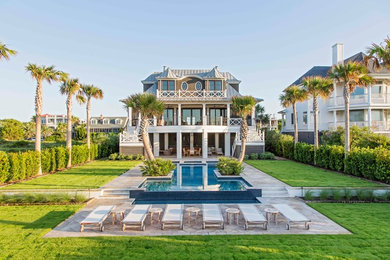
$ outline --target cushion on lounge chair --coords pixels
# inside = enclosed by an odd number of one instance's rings
[[[141,223],[145,218],[149,211],[151,205],[135,205],[129,214],[125,215],[127,216],[121,221],[124,223]]]
[[[239,207],[246,221],[251,222],[260,222],[267,221],[263,214],[257,209],[255,205],[251,204],[239,204]]]
[[[99,206],[89,214],[84,220],[80,222],[80,224],[91,223],[100,223],[105,220],[105,219],[109,213],[113,210],[114,206]]]
[[[223,217],[217,204],[203,204],[203,221],[219,221],[224,222]]]

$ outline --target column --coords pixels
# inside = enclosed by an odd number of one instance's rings
[[[130,107],[128,107],[128,119],[129,123],[128,126],[132,126],[132,108]]]
[[[230,120],[230,104],[227,104],[227,126],[229,126]]]
[[[219,133],[215,133],[214,136],[215,134],[215,145],[216,149],[219,148]]]
[[[177,167],[177,186],[180,187],[182,186],[182,168],[179,164]]]
[[[226,132],[228,133],[225,133],[225,155],[226,157],[230,157],[231,144],[230,143],[230,132]]]
[[[181,104],[178,104],[178,116],[177,121],[178,119],[177,125],[181,125]]]
[[[334,123],[333,128],[336,129],[337,127],[337,111],[335,110],[333,110],[333,125]]]
[[[193,150],[194,148],[194,133],[190,133],[190,150]]]
[[[169,146],[169,134],[168,133],[164,133],[164,150],[168,150]]]
[[[175,106],[173,109],[174,113],[173,111],[173,119],[174,125],[178,125],[177,122],[177,109]]]
[[[368,126],[371,130],[372,123],[371,122],[371,108],[369,107],[367,111],[368,113]]]
[[[207,190],[208,186],[208,172],[207,165],[203,165],[202,168],[202,173],[203,185],[203,189],[206,190]]]
[[[157,126],[157,120],[156,116],[153,116],[153,125],[156,126]]]
[[[255,105],[252,109],[251,122],[253,127],[254,126],[256,125],[255,118]]]
[[[206,109],[206,105],[204,102],[202,112],[203,124],[203,125],[207,125]]]
[[[206,159],[207,157],[208,159],[208,133],[206,129],[203,129],[203,133],[202,148],[202,158]]]
[[[139,111],[138,116],[138,121],[137,126],[140,126],[141,122],[141,114]]]
[[[337,106],[337,84],[336,83],[332,84],[334,85],[333,100],[334,98],[333,103],[334,101],[334,106]]]
[[[177,141],[177,159],[181,159],[182,157],[182,135],[180,131],[178,131],[177,134],[176,143]]]
[[[159,149],[160,151],[159,142],[159,133],[153,133],[153,146],[154,156],[157,157],[159,156]]]
[[[368,91],[368,104],[371,105],[371,98],[372,94],[371,96],[372,89],[372,87],[370,84],[367,89]]]

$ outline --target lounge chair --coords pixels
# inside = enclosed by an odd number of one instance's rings
[[[145,220],[149,212],[151,205],[135,205],[131,211],[126,216],[122,221],[122,230],[124,231],[129,227],[134,227],[138,228],[139,227],[143,232],[145,229]]]
[[[275,208],[286,218],[287,222],[286,227],[289,231],[291,224],[301,223],[304,223],[306,229],[309,229],[309,223],[312,221],[297,211],[286,204],[273,204],[272,206]]]
[[[217,148],[217,155],[223,155],[223,151],[222,148]]]
[[[204,229],[207,227],[211,227],[211,226],[215,227],[219,227],[224,230],[224,220],[220,210],[217,204],[203,204],[203,223],[202,228]]]
[[[104,230],[104,222],[110,214],[114,208],[114,206],[99,206],[91,212],[84,220],[80,222],[80,232],[84,231],[85,226],[89,225],[98,226],[101,232],[105,231]]]
[[[262,226],[266,231],[267,229],[267,220],[261,212],[257,209],[255,205],[251,204],[239,204],[239,207],[245,221],[245,225],[244,226],[245,230],[249,229],[250,226],[258,226],[262,225]]]
[[[163,231],[165,227],[174,227],[178,226],[181,229],[183,229],[183,205],[181,204],[167,204],[161,222],[161,228]]]

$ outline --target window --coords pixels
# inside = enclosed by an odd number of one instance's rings
[[[182,125],[201,125],[202,123],[202,109],[182,109]]]
[[[182,90],[186,91],[188,89],[188,85],[187,82],[183,82],[181,86]]]
[[[162,91],[174,91],[175,89],[175,81],[173,80],[162,80]]]
[[[353,110],[351,111],[350,112],[350,122],[360,122],[364,121],[364,111],[362,110]]]
[[[224,125],[224,118],[226,118],[226,109],[216,108],[210,108],[209,113],[209,124],[212,125]]]
[[[356,87],[353,93],[350,94],[353,95],[363,95],[364,93],[364,88],[362,87]]]
[[[383,121],[383,110],[373,110],[372,109],[371,114],[372,121]]]
[[[222,81],[220,80],[210,80],[209,83],[209,87],[210,91],[222,91]]]
[[[295,114],[291,113],[291,124],[294,124],[294,115]]]
[[[307,113],[308,112],[303,112],[303,122],[306,126],[307,122],[307,118],[308,120]]]
[[[171,108],[167,108],[169,109],[164,109],[163,115],[164,121],[164,125],[173,125],[174,119],[174,110]]]
[[[380,86],[376,85],[378,86],[373,86],[371,92],[373,94],[381,94],[382,92],[382,86]]]
[[[91,119],[91,124],[96,125],[97,124],[97,120],[95,119]]]
[[[196,81],[195,87],[197,91],[201,91],[202,89],[202,83],[198,81],[197,83]]]
[[[122,120],[120,119],[116,119],[115,121],[115,125],[116,124],[118,125],[122,123]]]
[[[103,124],[109,124],[109,119],[104,119],[103,122]]]

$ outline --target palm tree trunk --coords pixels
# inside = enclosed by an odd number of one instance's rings
[[[39,80],[37,80],[37,84],[35,100],[36,112],[36,116],[35,121],[36,119],[35,134],[35,151],[39,152],[39,164],[38,175],[42,175],[41,160],[41,121],[42,101],[42,82]]]
[[[88,160],[89,162],[90,160],[90,116],[91,102],[91,98],[89,97],[87,101],[86,114],[87,112],[87,146],[89,151]]]
[[[349,112],[350,94],[347,85],[344,85],[343,93],[344,95],[345,110],[344,114],[345,112],[345,157],[346,157],[350,150],[350,125]]]
[[[293,103],[293,112],[294,128],[294,149],[296,145],[297,142],[298,144],[298,129],[297,118],[296,103]]]
[[[66,145],[68,152],[69,156],[68,159],[67,168],[71,167],[71,160],[72,154],[71,150],[72,146],[72,107],[72,97],[70,96],[68,96],[67,101],[67,130],[66,141]]]
[[[148,118],[146,117],[142,117],[141,129],[142,135],[142,139],[146,154],[149,160],[155,160],[155,158],[151,148],[150,143],[149,136],[147,131],[148,123]]]
[[[318,101],[316,96],[313,96],[313,103],[314,121],[314,165],[316,165],[316,152],[318,148],[319,144],[318,129]],[[310,117],[310,114],[309,115]]]
[[[242,118],[241,123],[240,131],[241,139],[241,149],[240,153],[239,162],[243,162],[245,155],[246,147],[246,143],[248,132],[248,127],[246,119]]]

